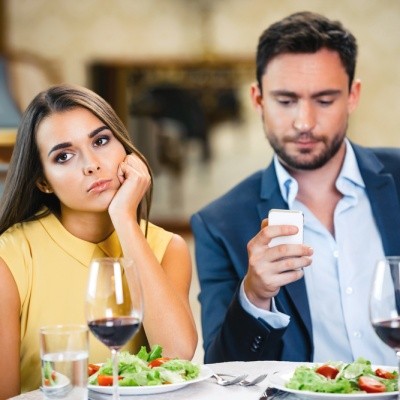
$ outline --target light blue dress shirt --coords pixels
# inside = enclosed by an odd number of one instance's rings
[[[281,165],[275,155],[274,162],[282,196],[288,204],[289,209],[300,210],[304,212],[304,243],[314,249],[312,265],[304,269],[306,286],[312,320],[314,344],[314,362],[325,362],[329,360],[338,360],[350,362],[359,357],[367,358],[374,364],[397,366],[395,352],[382,342],[375,333],[370,323],[368,306],[370,289],[374,266],[377,260],[384,256],[383,247],[354,153],[350,143],[346,139],[346,153],[342,169],[336,181],[336,187],[343,196],[336,206],[334,213],[334,237],[306,206],[297,200],[298,184]],[[245,310],[254,316],[263,319],[275,328],[287,326],[291,317],[276,311],[274,303],[270,311],[260,309],[251,304],[247,298],[242,283],[240,291],[240,301]]]

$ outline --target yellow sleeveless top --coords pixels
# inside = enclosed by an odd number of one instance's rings
[[[21,302],[20,318],[21,324],[21,343],[20,347],[21,367],[21,392],[37,389],[40,385],[41,378],[40,369],[39,338],[39,327],[50,324],[85,323],[84,308],[87,280],[87,269],[92,257],[122,257],[122,251],[118,238],[115,232],[103,242],[95,244],[79,239],[68,232],[54,215],[51,214],[39,220],[16,224],[0,236],[0,256],[8,266],[12,273],[18,288]],[[173,234],[156,226],[149,223],[147,240],[156,257],[160,263]],[[110,357],[110,350],[90,333],[90,351],[89,362],[103,362]],[[148,345],[143,330],[125,348],[135,353],[141,345]]]

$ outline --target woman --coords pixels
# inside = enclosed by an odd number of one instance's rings
[[[152,185],[152,177],[146,160],[130,142],[125,128],[109,105],[100,97],[88,89],[67,85],[58,85],[38,94],[25,111],[20,125],[0,207],[0,372],[0,398],[6,398],[40,386],[40,367],[38,332],[39,326],[56,323],[84,322],[84,299],[86,287],[87,266],[92,258],[100,256],[125,257],[132,259],[138,265],[143,287],[145,314],[143,324],[145,335],[139,343],[131,344],[130,351],[136,351],[141,344],[161,344],[165,356],[192,359],[197,342],[197,334],[188,299],[191,276],[191,260],[187,245],[183,239],[148,222]],[[100,362],[109,357],[108,349],[93,338],[90,344],[90,362]]]

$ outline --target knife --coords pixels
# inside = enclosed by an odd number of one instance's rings
[[[259,400],[263,400],[282,399],[284,398],[290,393],[286,392],[285,392],[273,387],[267,387],[259,398]]]

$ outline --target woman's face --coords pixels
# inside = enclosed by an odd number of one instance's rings
[[[38,182],[39,188],[44,192],[49,191],[55,194],[60,201],[62,213],[68,210],[76,212],[102,212],[106,211],[112,199],[120,186],[120,182],[117,176],[118,165],[126,158],[126,152],[122,144],[114,136],[110,129],[87,109],[79,107],[71,110],[55,113],[44,119],[38,127],[36,139],[44,172],[45,182]]]

